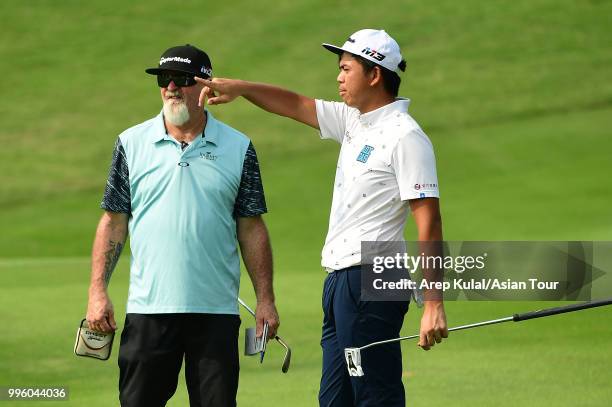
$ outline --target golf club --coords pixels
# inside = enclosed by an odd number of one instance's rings
[[[287,373],[289,369],[291,360],[291,349],[278,335],[274,337],[278,343],[285,348],[285,353],[281,369],[283,373]],[[255,312],[240,298],[238,298],[238,302],[255,318]]]
[[[456,331],[512,321],[517,322],[544,317],[591,308],[609,305],[612,305],[612,298],[610,299],[588,302],[534,311],[502,318],[475,323],[449,328],[448,331]],[[365,374],[361,365],[361,351],[368,348],[394,342],[417,338],[421,335],[418,334],[412,335],[374,342],[360,347],[345,348],[345,357],[350,376],[363,376]]]

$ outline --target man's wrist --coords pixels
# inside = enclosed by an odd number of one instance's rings
[[[237,93],[238,97],[239,96],[247,97],[249,92],[249,87],[250,83],[244,80],[235,79],[234,82],[234,89]]]
[[[442,308],[444,307],[444,303],[443,300],[425,300],[424,303],[424,308],[427,309],[431,309]]]
[[[107,294],[107,287],[105,281],[101,278],[92,281],[89,288],[89,294],[92,295]]]
[[[265,295],[256,295],[257,299],[257,304],[259,305],[274,304],[275,302],[275,297],[273,293],[269,293]]]

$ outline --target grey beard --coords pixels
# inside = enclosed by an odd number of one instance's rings
[[[186,105],[184,102],[178,103],[174,103],[171,101],[166,101],[163,106],[164,118],[170,123],[176,126],[181,126],[189,121],[190,115]]]

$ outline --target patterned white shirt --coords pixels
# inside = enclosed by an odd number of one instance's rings
[[[363,114],[343,103],[316,100],[316,111],[322,139],[332,139],[342,144],[338,161],[327,237],[322,253],[322,266],[329,271],[337,270],[361,264],[361,241],[392,241],[403,240],[404,227],[409,208],[405,201],[427,197],[439,197],[438,184],[434,152],[431,142],[416,122],[407,112],[409,99],[398,99],[392,103],[370,112]]]

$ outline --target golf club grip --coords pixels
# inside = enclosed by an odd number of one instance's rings
[[[513,319],[514,322],[518,322],[527,320],[549,316],[559,314],[581,310],[591,308],[608,305],[612,304],[612,299],[602,300],[570,305],[529,312],[521,314],[514,314]]]

